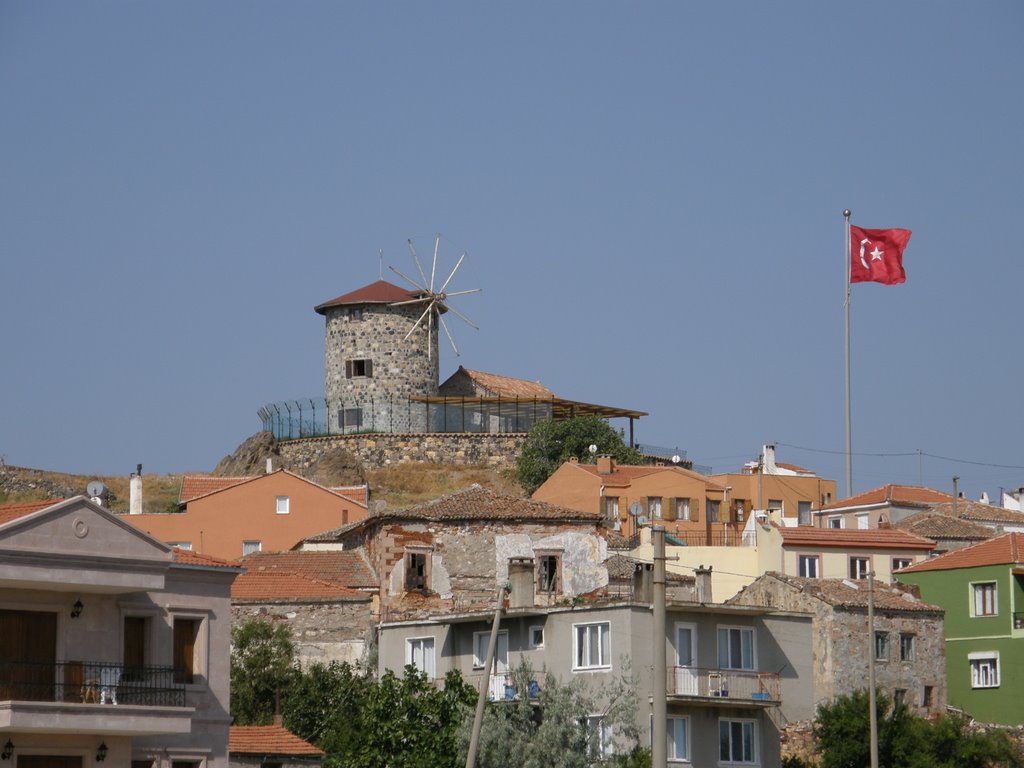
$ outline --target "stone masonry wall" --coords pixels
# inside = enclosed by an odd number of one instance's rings
[[[500,469],[513,469],[526,437],[525,433],[435,433],[431,434],[388,434],[354,435],[296,439],[279,443],[279,450],[287,465],[300,474],[324,455],[340,447],[352,452],[366,467],[385,467],[389,465],[416,462],[463,465],[484,465]]]
[[[232,603],[232,626],[252,618],[262,618],[285,623],[291,631],[296,644],[298,658],[304,665],[314,662],[328,663],[332,661],[355,663],[362,659],[372,639],[372,630],[375,620],[372,601],[319,602],[307,603],[294,602]]]

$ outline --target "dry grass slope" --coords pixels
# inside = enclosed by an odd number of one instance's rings
[[[129,501],[129,476],[78,475],[42,470],[9,466],[0,467],[0,503],[66,498],[85,493],[87,484],[92,480],[99,479],[110,489],[109,508],[116,512],[127,512]],[[164,475],[144,475],[143,503],[145,512],[164,512],[177,502],[182,476],[178,474]]]

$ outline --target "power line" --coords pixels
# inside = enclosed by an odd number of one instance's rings
[[[962,464],[1003,469],[1019,469],[1024,470],[1024,465],[1009,465],[975,461],[938,455],[923,451],[914,451],[912,452],[895,452],[873,453],[855,452],[851,455],[866,457],[901,457],[922,456]],[[776,444],[795,449],[816,453],[839,455],[845,455],[844,451],[811,448],[780,442]]]

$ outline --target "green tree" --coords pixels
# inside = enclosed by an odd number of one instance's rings
[[[516,474],[518,482],[528,493],[532,493],[563,463],[573,457],[582,460],[590,460],[589,445],[596,445],[599,454],[609,454],[618,462],[624,464],[640,464],[643,456],[637,450],[626,445],[619,433],[604,420],[594,415],[586,415],[559,421],[552,420],[538,421],[531,428],[517,462]]]
[[[480,768],[585,768],[599,761],[606,765],[636,768],[650,764],[648,752],[636,748],[637,736],[635,683],[626,670],[625,674],[598,689],[589,689],[581,678],[562,684],[553,674],[545,673],[537,700],[522,696],[515,700],[488,704],[483,721],[476,765]],[[524,660],[511,674],[517,691],[527,691],[535,676],[532,667]],[[472,721],[468,717],[462,731],[462,762],[467,752]]]
[[[956,715],[941,717],[932,724],[930,732],[930,748],[935,768],[987,768],[994,765],[1004,766],[1008,768],[1020,768],[1024,763],[1019,752],[1004,730],[993,730],[983,732],[969,729],[967,721],[963,716]]]
[[[232,628],[231,672],[231,715],[236,725],[262,725],[272,723],[278,691],[284,696],[295,676],[295,646],[289,627],[265,619],[252,619],[236,625]]]

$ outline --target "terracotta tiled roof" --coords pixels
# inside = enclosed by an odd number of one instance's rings
[[[501,495],[475,484],[469,488],[429,502],[398,510],[387,510],[370,515],[363,520],[306,538],[305,542],[334,541],[357,530],[362,530],[379,523],[408,520],[421,521],[547,521],[551,522],[582,521],[598,523],[604,519],[600,513],[575,510],[525,498]]]
[[[187,474],[183,476],[179,496],[179,503],[185,503],[199,497],[222,490],[249,480],[249,476],[237,477],[221,477]]]
[[[174,563],[179,565],[218,568],[241,569],[239,562],[230,561],[176,547],[172,549]]]
[[[979,543],[955,550],[902,569],[899,573],[908,573],[1009,564],[1020,564],[1024,555],[1024,533],[1007,533]]]
[[[323,756],[323,752],[308,742],[281,726],[233,726],[229,727],[229,753],[234,754],[296,756]]]
[[[268,553],[257,553],[244,557],[240,563],[251,573],[261,571],[278,570],[335,583],[354,589],[379,587],[377,581],[362,549],[339,551],[292,551]]]
[[[889,484],[846,498],[835,501],[822,507],[821,511],[827,511],[888,503],[900,505],[912,505],[924,506],[937,503],[952,501],[952,496],[926,487]]]
[[[957,540],[978,541],[991,538],[997,534],[992,528],[981,524],[943,514],[933,509],[928,509],[906,518],[895,525],[896,528],[935,540]]]
[[[814,471],[794,464],[775,461],[775,465],[779,468],[804,474],[815,475]]]
[[[604,563],[608,571],[609,579],[627,580],[632,578],[637,563],[644,562],[619,554],[613,554],[606,559]],[[681,584],[693,584],[695,581],[694,577],[669,571],[665,573],[667,582]]]
[[[542,398],[550,398],[556,395],[539,381],[532,381],[495,374],[471,370],[459,366],[476,384],[489,392],[491,396],[529,398],[535,397]]]
[[[368,502],[368,487],[365,485],[349,486],[331,487],[327,490],[351,500],[363,506],[367,506]]]
[[[835,529],[804,526],[792,527],[777,527],[782,536],[784,546],[795,547],[811,547],[854,549],[910,549],[931,550],[936,546],[934,541],[897,529]]]
[[[868,586],[866,580],[821,579],[792,576],[771,571],[758,578],[771,578],[776,579],[836,607],[866,609],[868,604]],[[943,613],[943,608],[923,602],[905,588],[874,581],[874,606],[876,610],[895,611],[930,612]]]
[[[276,569],[264,571],[247,571],[234,580],[231,591],[231,599],[238,601],[290,600],[344,601],[349,600],[368,601],[372,599],[370,595],[342,585]]]
[[[60,503],[64,499],[52,499],[39,501],[9,503],[0,505],[0,525]]]
[[[616,464],[612,473],[600,474],[596,464],[590,464],[576,463],[575,466],[584,471],[599,478],[606,487],[627,487],[638,479],[654,474],[664,472],[673,472],[701,482],[710,490],[724,490],[724,486],[697,472],[676,466],[630,465],[622,465]]]
[[[314,309],[317,313],[326,314],[327,309],[348,304],[391,303],[410,300],[420,296],[421,292],[408,290],[383,280],[379,280],[375,282],[358,289],[317,305]]]
[[[1009,525],[1024,525],[1024,513],[988,504],[962,499],[957,499],[955,517],[970,521]],[[953,516],[954,512],[953,501],[934,505],[931,509],[940,514]]]
[[[609,530],[605,536],[608,549],[613,550],[631,550],[629,539],[617,531]]]

